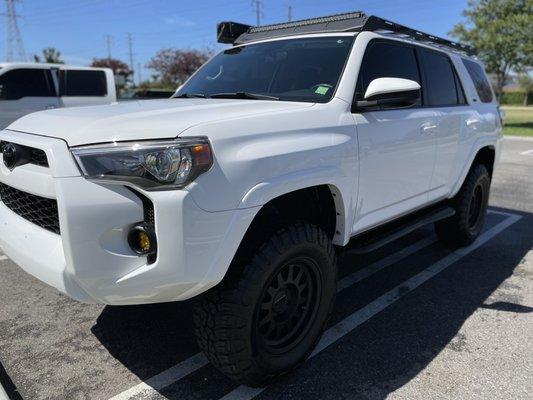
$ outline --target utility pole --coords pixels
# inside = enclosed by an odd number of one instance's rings
[[[140,85],[142,81],[141,70],[141,64],[139,63],[137,64],[138,78],[138,85]]]
[[[263,14],[263,0],[252,0],[252,7],[254,7],[254,11],[256,14],[257,26],[260,26],[261,24],[261,18]]]
[[[288,21],[291,22],[292,20],[292,6],[288,6]]]
[[[135,82],[133,73],[134,69],[133,55],[132,44],[133,39],[131,33],[128,33],[128,45],[129,53],[130,69],[132,73],[132,80],[133,86],[135,86]]]
[[[108,59],[111,59],[112,57],[111,49],[112,43],[112,37],[110,35],[106,35],[105,37],[106,45],[107,45]]]
[[[6,50],[7,48],[6,61],[15,61],[17,56],[18,61],[26,61],[26,56],[21,34],[19,29],[17,19],[21,17],[16,13],[15,5],[15,1],[21,1],[19,0],[6,0],[7,13],[1,15],[5,15],[8,21],[7,28],[7,43]]]

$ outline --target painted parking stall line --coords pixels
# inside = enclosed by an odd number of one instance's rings
[[[524,151],[519,154],[522,155],[533,156],[533,149],[525,151]]]
[[[148,397],[155,394],[160,390],[165,388],[177,382],[188,375],[210,363],[202,353],[198,353],[190,358],[131,388],[117,395],[109,400],[124,400],[136,398]],[[436,238],[425,238],[392,254],[373,263],[342,278],[338,283],[337,291],[339,292],[384,269],[412,255],[436,242]]]
[[[426,269],[398,286],[349,316],[325,332],[324,336],[311,356],[313,357],[372,317],[451,265],[476,249],[520,219],[520,215],[489,209],[489,213],[504,216],[504,220],[485,232],[470,246],[454,251]],[[178,382],[190,374],[209,364],[208,360],[201,352],[193,356],[149,379],[111,398],[110,400],[124,400],[136,398],[148,398],[152,396],[157,396],[159,391]],[[338,281],[338,292],[342,291],[382,270],[395,264],[425,248],[437,242],[435,237],[423,239],[350,274]],[[226,395],[221,399],[251,399],[262,392],[267,388],[255,389],[244,386],[241,386]]]
[[[508,216],[506,219],[484,233],[470,246],[456,250],[430,266],[426,269],[414,276],[347,317],[343,320],[326,331],[321,340],[309,358],[313,357],[320,353],[331,345],[386,308],[417,288],[484,244],[497,235],[521,219],[521,216],[512,214],[500,213]],[[264,391],[268,388],[251,388],[244,386],[240,386],[220,399],[222,400],[243,400],[252,399]]]

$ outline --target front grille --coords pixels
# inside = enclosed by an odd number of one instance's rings
[[[17,144],[17,146],[29,152],[29,158],[28,163],[48,168],[49,166],[48,160],[46,154],[43,150]],[[0,153],[3,153],[4,146],[9,142],[0,141]]]
[[[23,218],[49,231],[60,234],[59,218],[57,201],[52,199],[48,199],[21,191],[4,184],[0,182],[0,199],[4,204],[8,208]]]

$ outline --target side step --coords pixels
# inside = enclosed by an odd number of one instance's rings
[[[455,210],[451,207],[442,205],[437,207],[430,207],[407,216],[398,219],[354,237],[348,246],[347,250],[353,253],[360,254],[369,253],[426,225],[455,215]]]

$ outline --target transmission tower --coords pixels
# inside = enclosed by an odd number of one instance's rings
[[[16,12],[15,7],[15,1],[21,1],[19,0],[6,0],[7,12],[5,16],[8,22],[7,25],[7,43],[6,50],[7,48],[6,61],[26,61],[26,56],[24,46],[21,35],[17,20],[19,17]]]
[[[256,15],[257,25],[258,26],[262,25],[261,24],[261,18],[263,15],[263,1],[261,0],[252,0],[252,7],[254,7],[254,11]]]

